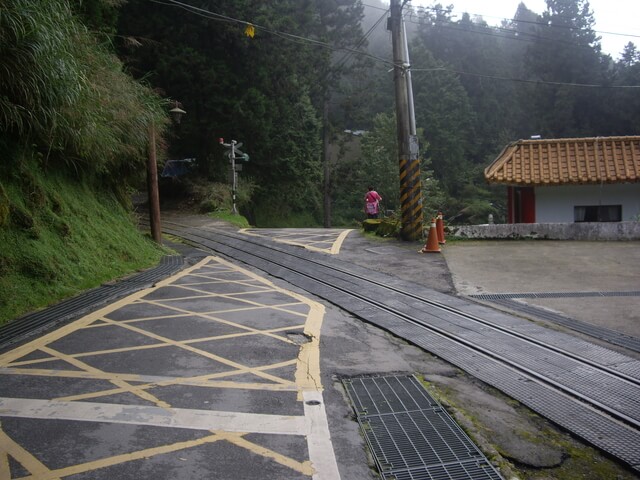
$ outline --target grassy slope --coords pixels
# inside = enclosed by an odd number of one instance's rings
[[[118,203],[112,195],[96,192],[88,187],[51,172],[44,175],[32,166],[23,166],[20,173],[0,174],[0,325],[19,316],[76,294],[83,290],[95,287],[106,281],[156,264],[164,252],[136,229],[130,213]]]

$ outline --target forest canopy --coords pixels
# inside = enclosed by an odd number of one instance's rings
[[[362,219],[362,198],[368,184],[375,183],[387,201],[385,210],[397,210],[398,182],[395,149],[391,39],[386,27],[389,5],[377,0],[283,0],[275,3],[252,0],[168,0],[157,2],[146,0],[2,0],[0,40],[3,68],[0,73],[0,143],[4,149],[35,148],[45,163],[100,178],[116,189],[143,177],[148,125],[152,122],[163,132],[169,158],[196,158],[196,179],[218,185],[228,183],[229,165],[218,139],[236,139],[251,156],[240,175],[240,183],[248,187],[240,209],[256,225],[348,225]],[[536,134],[546,138],[637,134],[640,126],[640,53],[631,42],[616,60],[602,51],[587,0],[547,0],[547,9],[538,15],[521,3],[511,19],[492,27],[480,17],[453,17],[451,5],[415,9],[405,4],[404,17],[409,40],[416,117],[423,161],[425,216],[439,209],[458,222],[476,222],[490,213],[501,219],[503,194],[484,185],[482,170],[507,143]],[[166,106],[175,98],[189,112],[180,125],[169,125]]]

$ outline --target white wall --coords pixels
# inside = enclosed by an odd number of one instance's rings
[[[536,215],[536,223],[574,222],[574,206],[615,205],[622,205],[622,221],[635,220],[640,213],[640,183],[630,183],[628,184],[580,185],[548,186],[535,188]]]

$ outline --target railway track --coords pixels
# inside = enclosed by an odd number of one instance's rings
[[[191,226],[164,219],[163,231],[181,238],[193,245],[245,263],[299,287],[442,358],[501,391],[640,473],[640,362],[624,355],[571,336],[535,325],[528,321],[455,297],[432,291],[420,286],[327,256],[222,229]]]

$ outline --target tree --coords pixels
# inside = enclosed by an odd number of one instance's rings
[[[597,135],[604,101],[603,97],[598,97],[598,91],[577,86],[583,84],[605,84],[607,63],[601,55],[599,39],[593,29],[595,21],[587,0],[547,0],[547,10],[542,14],[541,21],[537,28],[538,38],[528,51],[526,61],[530,78],[549,83],[538,87],[532,95],[529,91],[521,100],[527,107],[527,113],[538,121],[538,133],[548,137],[563,137],[591,135]]]
[[[626,88],[627,86],[640,86],[640,53],[632,42],[626,45],[619,61],[614,65],[612,86],[620,86],[625,88],[613,89],[607,104],[609,108],[608,115],[610,121],[608,125],[610,129],[606,134],[621,135],[636,135],[640,129],[640,118],[637,113],[640,109],[640,98],[637,88]]]
[[[319,74],[317,83],[319,92],[318,96],[321,102],[323,139],[322,146],[323,182],[323,225],[327,228],[331,226],[331,208],[332,166],[330,161],[329,146],[334,137],[330,103],[333,94],[339,90],[342,76],[346,73],[358,69],[360,64],[357,57],[355,61],[350,59],[351,53],[340,52],[338,56],[327,51],[324,55],[320,57],[321,62],[317,70]],[[335,49],[346,48],[357,48],[365,45],[359,26],[362,15],[362,6],[360,0],[351,1],[317,0],[318,21],[316,35],[326,44],[332,45]]]
[[[522,43],[513,40],[516,36],[512,25],[505,25],[501,28],[490,27],[481,17],[471,17],[467,12],[457,21],[452,18],[451,7],[443,8],[437,4],[433,9],[424,11],[417,34],[416,48],[428,50],[442,67],[457,72],[457,82],[463,87],[467,101],[474,113],[470,116],[471,126],[468,132],[472,134],[465,141],[465,156],[474,164],[484,163],[488,156],[494,155],[503,146],[499,144],[504,137],[514,137],[519,111],[516,100],[517,86],[505,79],[513,75],[522,60],[509,48]],[[426,66],[414,61],[412,63],[419,69]],[[464,120],[463,130],[468,128],[469,120]]]
[[[184,156],[196,157],[201,172],[213,180],[225,181],[228,165],[217,143],[219,137],[241,141],[252,158],[244,170],[254,178],[258,186],[248,215],[258,219],[275,218],[277,214],[306,215],[318,222],[320,210],[319,198],[320,140],[318,114],[311,101],[315,91],[312,87],[317,80],[314,65],[322,65],[325,49],[303,38],[312,36],[316,27],[315,2],[287,0],[273,4],[246,0],[204,1],[196,12],[162,4],[149,13],[147,1],[132,0],[123,8],[119,26],[120,34],[127,38],[135,37],[140,47],[129,51],[123,43],[120,50],[137,76],[147,76],[151,82],[169,96],[180,100],[189,112],[173,150]],[[244,34],[248,23],[254,26],[254,38]]]
[[[621,66],[630,67],[639,62],[640,62],[640,53],[634,43],[630,42],[625,45],[625,46],[621,56],[620,62]]]
[[[431,159],[436,177],[450,194],[455,195],[459,185],[469,182],[469,173],[471,169],[470,152],[474,136],[473,126],[474,114],[466,92],[457,76],[450,72],[448,66],[436,60],[428,50],[419,47],[414,49],[412,62],[421,66],[425,71],[414,73],[414,93],[416,117],[416,124],[424,129],[424,135],[428,145],[424,154]]]
[[[355,150],[354,142],[360,145],[360,149],[350,155],[345,152],[343,161],[336,166],[337,188],[343,194],[336,198],[336,210],[343,219],[349,218],[356,220],[363,218],[363,199],[369,185],[373,185],[383,198],[382,205],[385,211],[400,212],[400,187],[397,150],[396,120],[394,113],[380,113],[375,116],[372,129],[361,136],[347,137],[345,149]],[[423,156],[421,160],[423,203],[425,215],[430,216],[436,210],[444,205],[446,197],[441,188],[430,167],[430,161]],[[418,133],[424,152],[429,149],[421,128]]]
[[[116,32],[117,28],[118,10],[127,0],[95,0],[91,1],[83,0],[69,0],[71,8],[79,17],[84,25],[95,33],[100,32],[106,35],[108,40]]]

